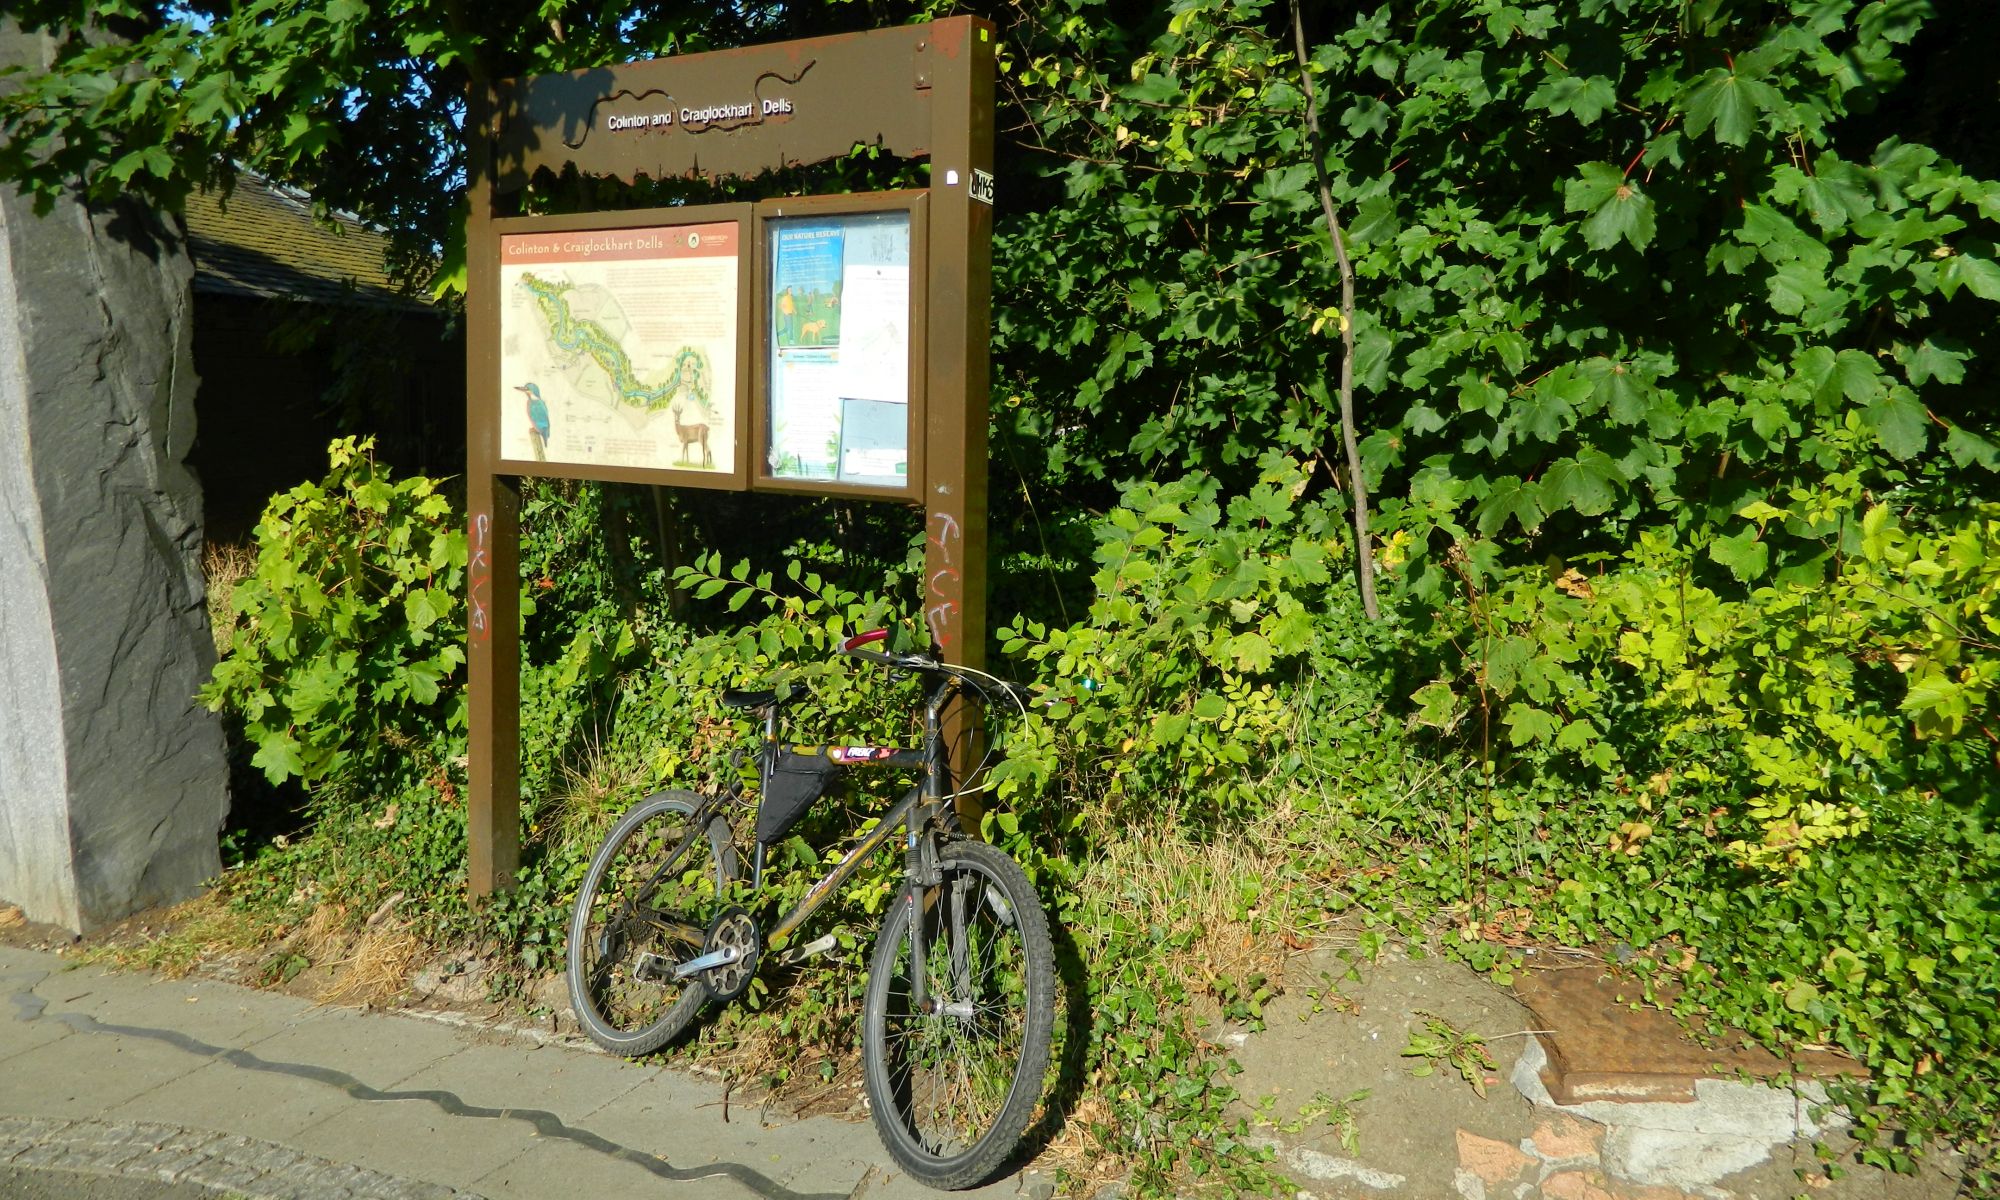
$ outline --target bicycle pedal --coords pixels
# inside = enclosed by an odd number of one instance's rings
[[[633,978],[644,981],[658,981],[672,978],[674,965],[671,960],[651,952],[644,952],[639,956],[632,969]]]
[[[832,949],[836,943],[835,935],[827,934],[811,942],[786,950],[778,956],[777,961],[784,966],[794,965],[816,955],[824,953]]]

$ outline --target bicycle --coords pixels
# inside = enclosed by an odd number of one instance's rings
[[[943,725],[945,707],[964,691],[1026,711],[1029,694],[1018,685],[924,655],[869,649],[888,634],[880,629],[842,641],[837,653],[933,680],[924,705],[921,747],[787,746],[779,742],[781,712],[797,695],[730,689],[722,703],[761,718],[764,738],[756,754],[760,788],[750,880],[740,880],[741,859],[729,816],[745,806],[741,769],[719,794],[656,792],[619,820],[590,861],[570,921],[566,965],[572,1006],[585,1032],[604,1049],[629,1057],[652,1053],[680,1034],[708,1001],[729,1002],[744,994],[771,945],[788,938],[900,829],[904,864],[902,887],[885,911],[871,957],[863,1009],[863,1083],[874,1123],[885,1146],[912,1177],[936,1189],[960,1189],[986,1181],[1015,1150],[1042,1090],[1054,1024],[1055,965],[1047,917],[1023,869],[1000,849],[960,834]],[[835,779],[853,767],[918,768],[923,775],[793,907],[762,934],[750,910],[762,888],[767,848],[784,837]],[[795,963],[834,945],[831,935],[777,953],[772,961]]]

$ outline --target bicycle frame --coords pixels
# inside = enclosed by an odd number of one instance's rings
[[[912,787],[879,818],[877,825],[859,838],[838,864],[810,888],[802,900],[763,936],[765,947],[787,937],[809,919],[872,854],[900,829],[908,830],[905,842],[905,887],[897,902],[917,904],[918,889],[937,882],[934,832],[942,821],[950,791],[950,773],[943,735],[943,710],[960,688],[956,680],[945,678],[934,690],[925,704],[923,742],[920,750],[889,748],[886,756],[851,764],[856,766],[891,767],[912,765],[909,756],[916,754],[924,770],[924,783]],[[772,705],[764,714],[764,749],[760,754],[760,773],[767,785],[779,734],[777,705]],[[718,951],[697,956],[672,968],[675,974],[685,978],[731,960]],[[699,809],[687,838],[702,836],[715,812],[713,802]],[[751,896],[761,893],[765,848],[760,842],[755,849]],[[923,953],[921,920],[909,923],[916,961],[921,963]],[[922,972],[913,972],[914,1000],[924,1003]],[[667,861],[678,858],[679,849]]]

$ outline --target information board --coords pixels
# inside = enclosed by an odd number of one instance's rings
[[[978,669],[986,654],[989,335],[997,29],[986,19],[960,18],[477,83],[466,91],[467,595],[466,678],[468,887],[478,897],[513,885],[520,863],[521,533],[523,477],[885,501],[918,507],[925,535],[920,619],[942,658]],[[847,159],[860,144],[888,157],[928,160],[925,188],[558,214],[572,191],[539,192],[537,176],[623,181],[748,180]],[[965,696],[943,714],[957,778],[969,780],[980,763]],[[968,790],[955,797],[966,828],[978,828],[977,802]],[[578,199],[608,195],[594,182]]]
[[[524,462],[730,473],[736,460],[741,222],[722,221],[697,224],[506,233],[500,235],[501,457]]]
[[[764,221],[769,303],[765,324],[769,370],[764,474],[769,479],[897,488],[910,486],[912,422],[910,408],[911,312],[911,223],[908,211],[891,211],[775,218]]]

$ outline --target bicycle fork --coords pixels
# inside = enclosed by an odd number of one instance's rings
[[[935,838],[927,834],[920,836],[913,832],[909,850],[911,865],[901,902],[908,906],[911,1004],[915,1013],[969,1019],[974,1013],[970,973],[965,886],[969,881],[961,877],[945,882],[936,860]],[[931,996],[927,919],[934,911],[941,916],[939,933],[945,938],[950,969],[946,996]]]

